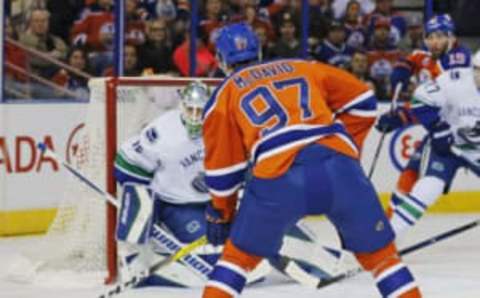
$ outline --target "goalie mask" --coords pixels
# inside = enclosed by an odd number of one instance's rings
[[[203,83],[199,81],[194,81],[186,86],[184,89],[178,91],[181,99],[181,117],[183,124],[184,124],[188,134],[192,139],[200,137],[202,128],[202,119],[203,109],[208,100],[209,100],[210,94],[209,88]]]

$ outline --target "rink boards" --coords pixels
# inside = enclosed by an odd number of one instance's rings
[[[0,106],[0,235],[6,235],[41,232],[45,231],[54,215],[58,202],[68,194],[63,187],[68,174],[54,161],[40,154],[35,146],[39,141],[48,143],[60,157],[68,159],[68,155],[82,130],[87,103],[43,103],[25,102],[4,104]],[[394,188],[399,171],[406,162],[424,133],[420,127],[412,127],[387,136],[373,177],[373,181],[384,203],[388,198],[389,194]],[[478,179],[472,174],[460,169],[449,194],[443,197],[430,211],[434,212],[480,212],[480,184]],[[380,136],[376,131],[372,131],[365,143],[362,162],[368,172]],[[380,110],[386,110],[388,105],[381,105]]]

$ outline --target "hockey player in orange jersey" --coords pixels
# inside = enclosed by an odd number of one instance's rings
[[[220,30],[216,42],[217,58],[222,69],[229,75],[216,90],[204,109],[204,130],[206,183],[213,198],[207,209],[207,237],[212,244],[218,245],[226,242],[222,257],[216,265],[203,294],[204,298],[238,297],[244,287],[246,272],[252,271],[262,258],[274,256],[280,248],[284,233],[301,218],[308,215],[325,214],[338,230],[344,248],[352,251],[364,268],[374,275],[378,289],[383,297],[422,297],[411,273],[401,260],[392,241],[394,235],[379,203],[374,188],[365,176],[358,159],[363,140],[372,124],[376,108],[376,99],[367,86],[346,72],[327,65],[301,60],[280,60],[257,64],[259,53],[258,42],[250,27],[242,23],[226,26]],[[245,190],[238,211],[236,210],[238,189],[245,182]],[[247,170],[252,173],[245,181]]]

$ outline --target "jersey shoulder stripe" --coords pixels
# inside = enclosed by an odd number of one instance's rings
[[[371,89],[359,95],[352,100],[348,102],[343,106],[338,109],[335,113],[336,114],[347,112],[353,109],[363,109],[368,111],[375,110],[376,110],[376,98],[374,93]]]
[[[239,186],[244,180],[244,178],[248,164],[247,162],[243,162],[226,168],[211,170],[206,170],[205,179],[206,184],[209,188],[210,192],[218,196],[227,196],[233,194],[237,190]]]
[[[311,143],[325,136],[338,133],[346,134],[344,127],[340,123],[336,123],[328,126],[322,125],[293,125],[280,130],[260,140],[253,146],[251,154],[253,163],[257,162],[291,148],[300,144],[306,144]],[[355,150],[357,148],[351,148]]]

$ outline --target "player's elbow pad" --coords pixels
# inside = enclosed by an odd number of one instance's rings
[[[426,106],[420,106],[422,107],[411,108],[411,113],[414,119],[428,130],[436,123],[437,123],[440,118],[439,113],[440,109],[436,107]]]

